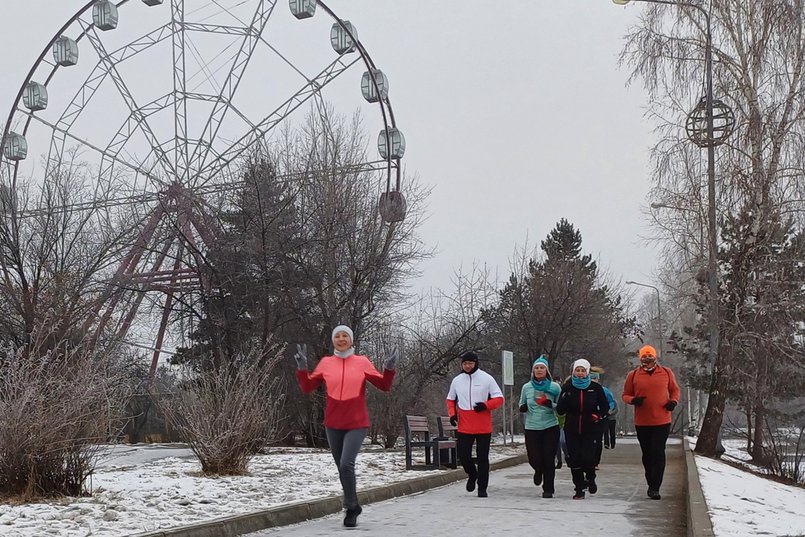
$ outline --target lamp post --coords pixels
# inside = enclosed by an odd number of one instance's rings
[[[629,280],[625,282],[628,285],[632,285],[644,287],[653,289],[656,293],[657,300],[658,316],[658,323],[659,327],[658,331],[659,335],[660,358],[663,359],[665,358],[664,354],[663,345],[664,335],[662,322],[661,311],[660,290],[655,286]]]
[[[709,11],[696,4],[672,0],[611,0],[618,5],[625,5],[632,1],[696,9],[704,18],[706,23],[705,44],[705,78],[706,94],[703,100],[687,118],[686,129],[689,139],[698,146],[707,148],[707,179],[708,201],[707,213],[708,233],[708,337],[709,344],[708,359],[711,370],[711,394],[715,386],[718,363],[720,339],[719,286],[718,278],[715,167],[715,146],[724,142],[731,133],[735,123],[734,115],[727,105],[720,101],[715,101],[713,97],[712,46],[711,19]],[[701,117],[696,115],[700,111],[703,103],[705,129],[701,130]],[[717,104],[719,111],[718,117],[720,124],[716,129],[714,110]],[[708,405],[708,414],[720,412]],[[718,419],[719,427],[722,420]]]

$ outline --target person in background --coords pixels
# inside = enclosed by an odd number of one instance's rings
[[[665,451],[672,420],[672,412],[678,404],[680,396],[680,388],[671,369],[659,365],[656,349],[650,345],[645,345],[639,351],[640,366],[628,373],[624,385],[622,396],[624,402],[634,406],[634,423],[642,454],[642,462],[648,487],[647,492],[648,497],[654,500],[661,500],[660,489],[663,480],[666,461]]]
[[[600,420],[607,415],[609,405],[602,387],[590,380],[590,362],[584,359],[574,361],[572,377],[563,385],[556,412],[567,416],[564,429],[569,457],[568,464],[571,470],[575,491],[573,499],[585,499],[585,491],[595,494],[598,489],[595,470],[596,458],[596,439],[600,437]]]
[[[616,441],[617,421],[617,416],[619,409],[617,403],[611,391],[606,386],[605,385],[604,388],[609,397],[613,397],[610,403],[610,411],[607,419],[605,423],[604,438],[604,449],[614,449]]]
[[[555,476],[554,457],[557,451],[560,432],[559,423],[554,408],[561,392],[561,386],[552,380],[548,368],[548,361],[543,355],[533,362],[531,380],[523,385],[519,403],[519,411],[526,414],[524,427],[525,443],[529,463],[534,471],[533,481],[536,487],[542,485],[542,498],[552,498],[555,491],[554,486]]]
[[[557,413],[557,419],[559,424],[560,432],[559,444],[557,448],[555,469],[561,469],[563,465],[563,457],[566,462],[568,457],[567,448],[564,430],[565,422],[565,415]]]
[[[607,387],[601,385],[605,394],[609,405],[608,410],[607,417],[603,418],[599,423],[600,427],[600,434],[596,442],[596,470],[599,469],[603,448],[605,441],[604,441],[609,429],[609,419],[613,412],[616,412],[617,407],[616,402],[612,393]],[[603,372],[602,368],[593,365],[590,375],[591,380],[596,383],[600,384],[600,377]]]
[[[398,353],[395,347],[384,361],[384,372],[380,373],[366,356],[354,354],[353,333],[349,327],[340,325],[333,330],[331,338],[335,349],[333,354],[321,358],[312,374],[308,370],[306,345],[297,345],[297,351],[294,357],[297,363],[297,379],[303,392],[310,393],[324,382],[327,396],[325,406],[324,425],[329,445],[338,470],[344,495],[345,517],[343,523],[345,527],[355,527],[362,509],[358,502],[355,469],[355,462],[370,424],[367,409],[365,392],[367,381],[383,391],[390,391],[393,381]]]
[[[504,402],[503,394],[493,377],[478,368],[478,355],[470,351],[460,355],[462,372],[452,380],[447,397],[446,404],[451,423],[457,426],[457,455],[468,477],[466,488],[467,492],[474,492],[477,483],[478,497],[486,497],[489,478],[489,456],[492,428],[492,418],[491,411],[502,406]],[[477,467],[472,458],[472,445],[476,444]]]

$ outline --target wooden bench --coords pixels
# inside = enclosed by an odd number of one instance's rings
[[[440,438],[456,439],[457,426],[451,424],[449,416],[439,416],[437,420],[439,435]]]
[[[452,438],[431,437],[427,416],[413,416],[409,415],[404,417],[406,469],[438,469],[442,466],[441,450],[448,449],[448,460],[444,461],[450,468],[457,468],[456,453],[456,440]],[[414,448],[425,448],[425,465],[414,464],[412,458]]]

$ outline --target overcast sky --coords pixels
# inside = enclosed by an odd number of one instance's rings
[[[407,140],[405,167],[433,189],[422,234],[428,244],[438,247],[438,256],[421,267],[426,273],[414,287],[449,286],[451,274],[459,265],[486,264],[499,270],[500,280],[505,280],[514,248],[530,237],[531,244],[542,240],[560,218],[567,218],[581,231],[586,252],[592,254],[616,279],[652,282],[656,256],[640,237],[647,235],[648,148],[652,144],[651,125],[642,118],[646,99],[640,86],[626,87],[627,72],[616,65],[623,35],[642,6],[618,7],[609,0],[448,0],[331,0],[327,4],[340,16],[353,22],[377,65],[390,77],[390,94],[398,123]],[[62,24],[87,2],[83,0],[3,0],[0,42],[0,114],[4,119],[35,58]],[[283,15],[276,24],[296,23]],[[287,11],[287,0],[279,0],[278,8]],[[295,33],[315,28],[297,26]]]

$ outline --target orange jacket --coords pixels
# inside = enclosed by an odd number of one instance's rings
[[[504,398],[502,392],[492,376],[480,369],[471,374],[461,373],[452,381],[446,402],[447,410],[450,416],[458,414],[458,432],[469,434],[488,434],[492,432],[492,419],[491,410],[498,408],[504,404]],[[474,405],[480,401],[486,404],[487,409],[480,412],[474,411]]]
[[[367,380],[381,390],[389,392],[396,371],[389,370],[379,373],[369,359],[362,355],[353,355],[345,359],[333,355],[323,357],[318,363],[314,371],[310,373],[306,370],[297,370],[297,378],[303,393],[310,393],[324,381],[327,395],[325,410],[324,424],[327,428],[347,430],[353,429],[368,428],[370,423],[366,404],[365,389]]]
[[[642,404],[634,407],[634,422],[636,426],[649,426],[670,424],[672,420],[672,413],[663,407],[670,401],[679,402],[680,394],[680,388],[671,369],[659,365],[650,373],[640,368],[634,369],[627,375],[622,395],[622,400],[630,405],[634,397],[641,396],[645,398]]]

